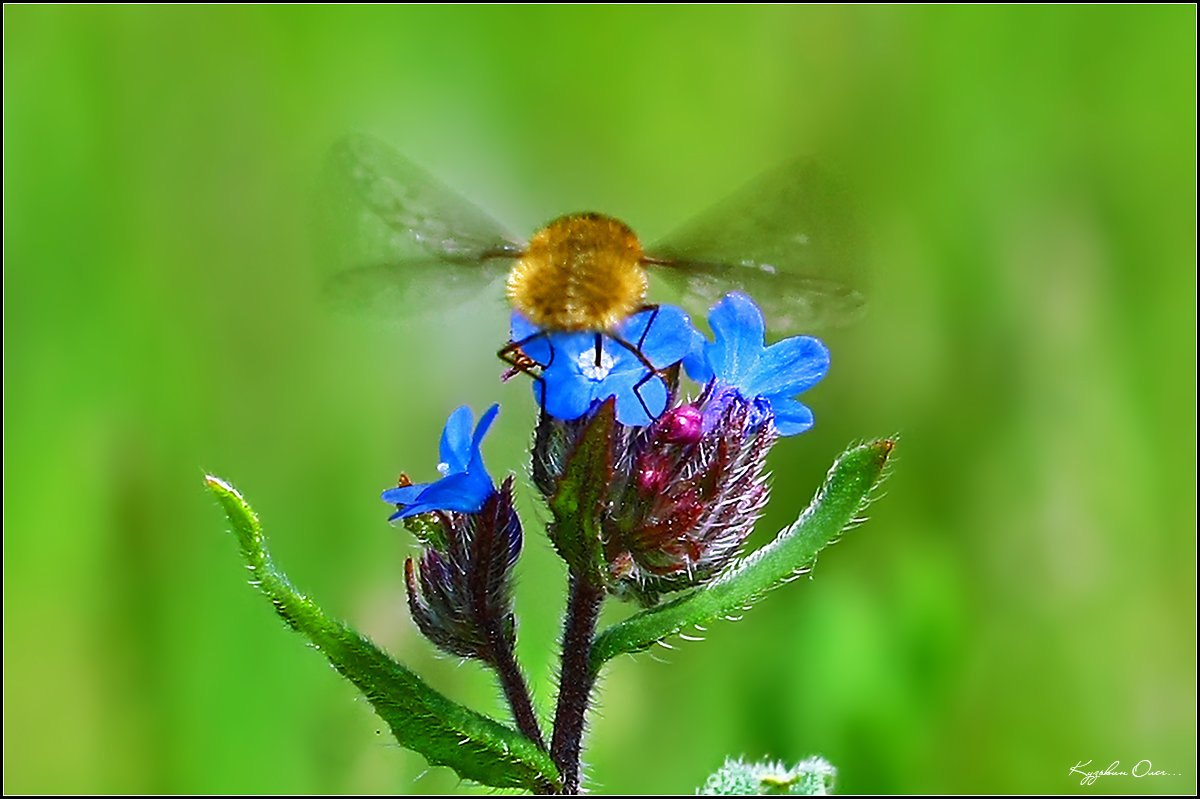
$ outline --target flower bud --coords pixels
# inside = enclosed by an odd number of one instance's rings
[[[695,405],[685,404],[669,411],[661,420],[660,433],[667,442],[678,444],[689,444],[698,441],[700,437],[703,414]]]
[[[511,573],[520,552],[522,542],[520,522],[513,506],[512,477],[485,501],[479,512],[436,511],[419,517],[424,525],[440,527],[439,534],[423,538],[427,546],[416,567],[410,557],[405,565],[408,600],[414,621],[425,636],[442,650],[458,656],[475,658],[495,663],[497,642],[511,650],[515,642],[515,627],[511,595]],[[441,547],[428,546],[431,541],[444,542]]]
[[[764,508],[769,493],[763,472],[766,453],[778,436],[771,425],[762,424],[752,403],[735,392],[715,392],[708,388],[699,399],[670,409],[648,427],[632,427],[613,422],[603,409],[567,423],[543,413],[536,435],[533,453],[533,479],[553,508],[568,508],[595,515],[594,524],[581,524],[572,519],[571,529],[593,531],[594,547],[576,541],[570,549],[572,568],[593,568],[578,553],[592,551],[604,562],[594,564],[610,592],[654,605],[660,594],[696,586],[713,578],[735,557]],[[581,444],[592,425],[611,425],[611,444],[603,448],[591,447],[581,455]],[[598,486],[579,487],[581,473]],[[583,457],[590,458],[587,469],[580,468]],[[579,496],[562,497],[564,490]],[[605,462],[595,463],[599,452]],[[598,495],[600,501],[582,500]],[[562,479],[569,470],[572,480]]]

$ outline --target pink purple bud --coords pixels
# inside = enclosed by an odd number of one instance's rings
[[[689,404],[684,404],[670,411],[660,421],[662,438],[667,442],[674,444],[691,444],[699,441],[702,433],[702,413],[696,406]]]

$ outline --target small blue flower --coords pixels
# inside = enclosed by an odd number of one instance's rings
[[[447,420],[440,443],[440,460],[437,468],[444,476],[433,483],[404,486],[383,491],[382,498],[385,502],[403,507],[389,517],[389,521],[438,510],[476,513],[497,490],[483,463],[480,448],[483,438],[499,411],[499,404],[494,404],[484,413],[471,434],[472,414],[470,408],[463,406],[454,411]]]
[[[715,342],[706,341],[684,359],[684,367],[691,377],[703,384],[714,380],[715,399],[734,391],[756,409],[761,421],[771,420],[779,435],[786,436],[802,433],[813,425],[813,413],[793,397],[816,384],[829,371],[830,353],[821,340],[808,336],[791,337],[765,347],[765,323],[760,310],[748,296],[739,292],[730,292],[710,310],[709,321],[715,336]]]
[[[638,385],[649,374],[646,365],[629,349],[603,333],[580,331],[576,332],[548,332],[522,345],[522,352],[543,367],[540,379],[534,381],[535,398],[550,416],[567,421],[581,417],[597,403],[611,397],[616,397],[616,420],[627,426],[645,426],[664,412],[667,402],[667,387],[659,377],[653,377]],[[638,350],[657,369],[664,369],[680,362],[693,347],[697,334],[686,313],[675,307],[665,305],[638,312],[627,319],[612,332]],[[521,341],[539,333],[541,329],[515,311],[511,323],[512,341]],[[597,338],[600,342],[600,355],[597,359]]]

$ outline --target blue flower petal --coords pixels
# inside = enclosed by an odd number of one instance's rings
[[[431,484],[418,484],[392,488],[383,492],[381,498],[384,502],[397,505],[409,505],[418,501],[420,494]]]
[[[780,436],[789,436],[804,432],[812,427],[814,423],[813,412],[806,406],[793,398],[777,398],[771,400],[771,405],[774,412],[774,425]]]
[[[593,399],[593,382],[581,376],[577,370],[565,366],[559,370],[552,366],[544,374],[541,380],[534,382],[535,399],[544,410],[555,418],[569,421],[578,418],[588,411]]]
[[[682,364],[687,374],[699,384],[705,385],[715,376],[708,360],[707,352],[709,345],[707,338],[694,328],[692,332],[693,337],[689,350],[682,360]]]
[[[480,453],[480,447],[483,439],[499,412],[499,403],[494,403],[489,409],[482,414],[471,439],[471,448],[477,458]]]
[[[511,315],[510,320],[510,334],[513,341],[519,341],[533,335],[541,330],[526,317],[518,311],[514,310]]]
[[[809,388],[823,378],[828,370],[830,362],[830,352],[820,340],[809,336],[798,336],[780,341],[768,347],[760,358],[756,369],[740,387],[747,394],[772,396],[779,395],[791,397]]]
[[[513,342],[526,342],[521,345],[521,351],[532,360],[545,366],[550,362],[552,354],[551,344],[548,334],[536,335],[543,331],[518,312],[514,311],[511,316],[510,327],[510,337]]]
[[[469,407],[464,405],[452,412],[445,425],[439,447],[440,462],[446,466],[445,474],[466,471],[469,464],[471,445],[472,412]]]
[[[616,396],[616,420],[622,424],[629,426],[644,426],[649,424],[661,415],[666,408],[667,398],[666,386],[660,378],[652,377],[639,385],[648,372],[643,368],[637,371],[628,371],[611,375],[605,383],[606,395],[596,399],[600,400],[612,396]]]
[[[590,380],[593,404],[602,402],[611,396],[616,398],[616,421],[629,426],[643,426],[649,424],[665,410],[667,396],[666,387],[660,379],[650,376],[651,372],[633,350],[607,336],[604,341],[604,354],[612,359],[611,368],[602,380]],[[674,361],[670,360],[672,350],[683,352],[686,348],[668,342],[666,347],[660,347],[656,331],[660,319],[656,319],[643,343],[655,346],[656,355],[667,357],[667,364],[678,362],[678,356]],[[680,312],[686,324],[688,317]],[[643,319],[639,327],[645,328]]]
[[[450,475],[430,485],[420,496],[419,502],[442,510],[468,512],[477,512],[492,492],[490,480],[483,476],[465,472]]]
[[[466,472],[460,472],[449,476],[433,483],[409,487],[421,489],[417,497],[409,502],[394,502],[403,506],[389,520],[404,518],[436,510],[467,512],[477,512],[492,492],[490,482],[484,478],[486,485],[482,485],[478,475],[472,475]],[[388,496],[389,492],[385,492],[385,501],[393,502]]]
[[[388,517],[389,522],[422,514],[436,511],[449,510],[436,502],[419,502],[412,505],[406,506],[397,511]]]
[[[602,381],[593,381],[600,392],[598,399],[608,396],[613,396],[616,392],[616,386],[625,384],[631,380],[637,380],[651,371],[641,360],[636,353],[613,340],[606,338],[604,352],[611,360],[611,365]]]
[[[765,322],[759,309],[747,295],[739,292],[731,292],[716,304],[710,312],[709,320],[714,332],[715,341],[708,352],[708,360],[713,371],[722,379],[732,384],[740,386],[745,378],[754,373],[764,347],[765,333]]]
[[[633,315],[618,327],[617,332],[624,340],[640,350],[649,362],[658,369],[663,369],[681,361],[694,347],[696,332],[688,316],[682,309],[667,305],[662,305],[655,308],[646,309]],[[631,353],[632,357],[640,363],[640,359]],[[618,344],[621,349],[628,349]]]
[[[427,512],[430,510],[437,510],[432,508],[424,510],[413,510],[422,506],[410,505],[398,510],[389,516],[386,521],[391,522],[413,515],[417,515],[422,512]]]

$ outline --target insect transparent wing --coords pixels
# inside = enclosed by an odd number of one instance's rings
[[[766,264],[731,265],[693,261],[679,261],[676,265],[656,271],[655,275],[673,286],[680,295],[678,301],[698,319],[704,318],[711,307],[729,291],[741,291],[749,295],[762,310],[771,333],[779,336],[818,332],[845,325],[859,318],[865,310],[865,299],[860,292],[839,282],[765,269]]]
[[[325,299],[340,310],[377,316],[392,316],[449,310],[490,292],[502,300],[504,291],[494,285],[510,268],[520,248],[499,223],[376,139],[357,134],[339,141],[332,149],[320,186],[317,233]]]
[[[426,254],[457,263],[474,263],[501,256],[512,256],[520,252],[521,247],[503,227],[484,212],[462,198],[378,140],[364,135],[354,135],[339,141],[333,149],[334,167],[353,189],[363,206],[394,233],[421,248]],[[403,250],[406,242],[398,239],[395,243],[397,250]]]
[[[503,282],[507,269],[498,269],[492,264],[459,264],[439,259],[425,258],[375,264],[341,271],[325,282],[324,291],[326,299],[336,309],[354,314],[363,314],[375,317],[414,316],[434,314],[480,302],[498,318],[507,318],[507,304]]]
[[[712,304],[730,290],[744,290],[763,309],[770,330],[778,334],[818,331],[853,321],[865,310],[865,298],[854,286],[861,283],[862,260],[859,251],[859,235],[849,199],[831,177],[811,160],[797,160],[761,176],[736,194],[701,215],[670,236],[647,249],[647,256],[662,263],[653,273],[678,289],[683,304],[702,318]]]

